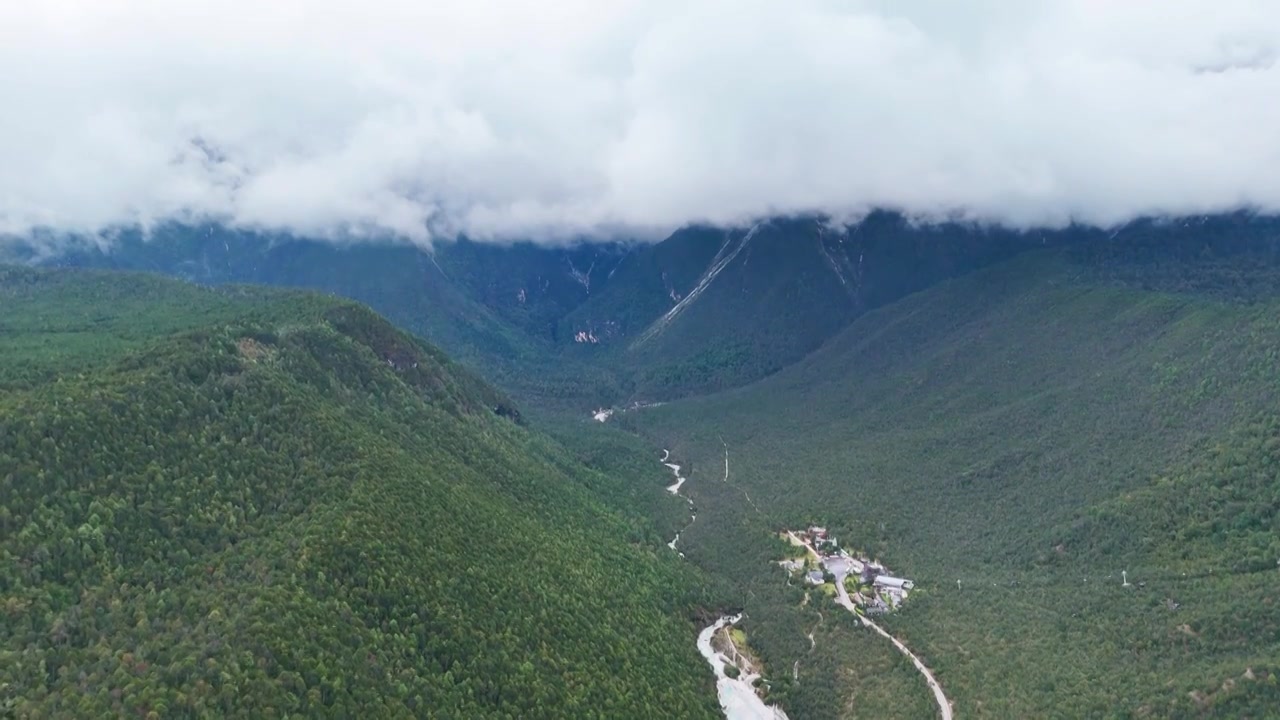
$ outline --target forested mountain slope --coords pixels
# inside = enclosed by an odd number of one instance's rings
[[[550,396],[617,393],[610,375],[560,353],[552,320],[585,298],[586,289],[571,273],[580,265],[599,281],[608,274],[603,270],[619,251],[610,247],[557,251],[528,245],[490,246],[466,242],[441,244],[435,252],[400,243],[335,243],[233,230],[216,225],[198,226],[164,225],[147,237],[136,231],[122,232],[102,246],[69,243],[61,253],[27,260],[36,264],[161,272],[201,284],[252,283],[319,290],[366,303],[400,327],[445,349],[454,359],[482,372],[489,380],[526,395]]]
[[[752,646],[769,670],[772,698],[798,718],[927,712],[919,676],[852,620],[805,602],[774,566],[779,528],[819,522],[916,580],[922,592],[886,621],[937,673],[962,716],[1264,716],[1278,702],[1276,363],[1280,359],[1280,234],[1274,220],[1243,215],[1138,223],[1104,233],[1072,227],[1057,234],[913,227],[888,214],[834,233],[816,222],[779,220],[732,231],[691,227],[654,246],[443,246],[434,256],[406,247],[187,235],[171,256],[160,244],[126,241],[111,251],[58,259],[72,264],[142,265],[212,283],[242,280],[319,287],[387,308],[393,322],[458,349],[470,365],[533,402],[568,450],[517,424],[511,400],[365,312],[334,299],[234,286],[218,292],[137,276],[9,271],[0,325],[1,449],[28,508],[21,527],[4,517],[5,541],[23,584],[5,659],[15,659],[13,702],[62,713],[62,691],[85,680],[49,668],[72,657],[95,683],[116,671],[103,653],[62,633],[71,621],[84,622],[50,569],[29,578],[30,558],[63,546],[74,575],[101,564],[90,599],[109,609],[141,607],[152,633],[157,615],[194,620],[272,657],[287,647],[285,632],[252,621],[297,603],[326,627],[359,628],[303,654],[327,658],[349,695],[321,682],[329,674],[240,662],[236,683],[259,683],[271,708],[330,710],[386,680],[345,655],[343,642],[392,647],[405,617],[435,618],[394,666],[412,698],[388,697],[388,715],[418,712],[428,702],[476,714],[714,710],[682,618],[725,603],[662,546],[681,529],[680,549],[745,603]],[[270,433],[281,425],[306,429],[290,439],[339,470],[318,479],[324,502],[297,508],[254,481],[235,452],[204,461],[240,468],[237,498],[284,513],[267,523],[181,506],[120,479],[142,475],[150,487],[170,487],[136,455],[101,469],[112,483],[48,492],[39,468],[73,467],[58,438],[92,433],[121,403],[178,409],[164,423],[193,428],[190,441],[148,429],[142,416],[130,420],[156,453],[199,457],[198,447],[297,447]],[[144,527],[192,552],[183,523],[158,517],[234,517],[235,536],[211,531],[217,559],[166,554],[102,562],[86,497],[147,498]],[[164,623],[166,668],[195,652],[197,672],[188,668],[146,681],[163,703],[195,712],[190,687],[224,672],[228,649],[201,650],[189,620]],[[672,448],[689,474],[698,520],[659,488],[665,477],[627,430]],[[580,411],[613,401],[716,393],[616,416],[605,427]],[[377,579],[390,589],[360,605],[312,599],[343,597],[372,582],[357,567],[404,567],[412,582]],[[440,616],[422,608],[462,608],[443,625],[481,629],[434,645]],[[516,699],[476,678],[534,672]],[[287,413],[248,399],[244,387],[301,403]],[[201,600],[155,601],[147,583]],[[99,414],[60,432],[70,406]],[[294,464],[260,481],[295,488]],[[136,627],[139,611],[106,627],[111,638]],[[460,484],[416,483],[411,477],[461,477]],[[91,455],[114,459],[124,450],[99,443]],[[539,634],[567,623],[587,634]],[[474,552],[476,532],[500,552]],[[542,610],[537,598],[580,598]],[[450,658],[452,665],[413,665],[423,658]],[[564,694],[540,689],[569,677]]]
[[[1276,446],[1280,302],[1257,293],[1255,303],[1223,302],[1224,292],[1205,293],[1198,259],[1210,256],[1215,286],[1257,258],[1237,247],[1205,250],[1205,238],[1180,265],[1161,255],[1162,285],[1179,293],[1145,289],[1132,272],[1150,257],[1104,245],[1033,253],[921,292],[859,318],[818,351],[766,380],[739,389],[625,415],[619,420],[683,451],[705,474],[686,489],[706,511],[681,539],[688,557],[752,587],[783,582],[768,561],[780,553],[771,531],[814,523],[826,525],[848,546],[864,548],[916,582],[923,592],[885,622],[936,670],[961,716],[1049,716],[1263,717],[1276,708],[1280,650],[1280,468]],[[752,636],[769,663],[810,662],[814,676],[799,683],[797,704],[819,695],[815,716],[857,716],[873,707],[891,713],[893,704],[867,706],[888,680],[860,670],[856,657],[875,652],[872,639],[832,640],[824,666],[808,654],[795,611],[760,593],[746,608],[761,626]],[[725,451],[732,458],[732,483],[705,482],[717,478]],[[790,626],[768,627],[770,618],[788,617]]]
[[[646,266],[630,258],[621,265],[617,280],[586,301],[569,318],[572,328],[591,332],[614,349],[613,365],[623,368],[635,394],[646,399],[664,399],[731,388],[768,375],[808,355],[861,314],[944,279],[960,275],[1043,244],[1068,242],[1081,232],[1023,233],[961,225],[917,226],[894,214],[875,213],[854,226],[837,226],[814,219],[773,219],[741,230],[688,232],[674,236],[646,253],[658,261]],[[707,261],[694,263],[668,257],[676,247],[697,244]],[[695,275],[679,276],[679,268],[703,268]]]
[[[695,617],[714,606],[705,580],[669,553],[650,521],[615,510],[640,481],[662,496],[660,468],[604,477],[519,421],[519,413],[502,395],[361,306],[320,296],[235,287],[214,291],[143,275],[2,268],[0,272],[0,641],[0,714],[27,717],[139,716],[596,717],[717,716],[712,678],[694,649]]]
[[[541,406],[561,404],[579,409],[592,403],[677,397],[734,387],[771,373],[808,354],[862,313],[945,278],[961,275],[1032,247],[1067,241],[1092,232],[1074,229],[1050,233],[1018,233],[966,225],[917,226],[892,213],[875,213],[854,226],[838,226],[813,218],[767,220],[747,228],[685,227],[658,244],[590,243],[563,246],[440,241],[430,251],[404,244],[370,243],[340,244],[238,231],[216,226],[162,225],[148,236],[125,230],[105,243],[71,244],[60,253],[28,260],[47,264],[156,271],[207,284],[246,282],[313,288],[366,302],[401,327],[431,340],[503,387]]]

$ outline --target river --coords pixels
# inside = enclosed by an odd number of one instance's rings
[[[756,693],[752,683],[759,675],[755,673],[742,672],[737,679],[728,677],[725,671],[729,661],[712,647],[712,639],[716,633],[727,625],[733,625],[741,619],[741,614],[733,616],[725,616],[703,630],[698,636],[697,645],[699,651],[712,667],[717,679],[717,691],[719,702],[727,720],[788,720],[787,715],[780,709],[767,705]]]
[[[666,462],[670,457],[669,451],[664,449],[661,461],[665,466],[671,470],[676,480],[671,486],[667,487],[667,491],[674,495],[680,496],[680,490],[687,478],[681,475],[681,469],[680,465]],[[683,528],[668,544],[669,548],[679,553],[683,558],[683,553],[680,552],[677,547]],[[696,513],[693,513],[689,522],[684,529],[686,529],[696,521],[697,517]],[[693,500],[686,496],[686,500],[692,509]]]
[[[741,614],[733,616],[725,616],[703,630],[698,636],[697,645],[699,651],[712,667],[717,679],[717,693],[720,705],[728,720],[789,720],[782,710],[767,705],[756,693],[752,682],[760,677],[758,673],[742,671],[738,678],[729,678],[725,671],[730,661],[712,648],[712,639],[716,633],[727,625],[733,625],[741,619]],[[681,488],[687,478],[681,474],[681,466],[667,461],[671,458],[669,450],[664,449],[661,462],[672,471],[676,481],[666,490],[679,497]],[[680,536],[679,532],[667,546],[679,553],[677,546]],[[693,513],[689,525],[696,521],[697,515]],[[685,498],[692,507],[692,498]]]
[[[664,455],[661,461],[663,465],[672,471],[675,481],[672,485],[667,487],[667,491],[674,495],[678,495],[681,487],[688,478],[681,475],[681,466],[677,464],[666,462],[670,456],[668,449],[663,450]]]

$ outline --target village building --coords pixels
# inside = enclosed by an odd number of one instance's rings
[[[912,589],[914,585],[913,581],[906,579],[885,575],[877,575],[872,583],[878,588],[902,591]]]

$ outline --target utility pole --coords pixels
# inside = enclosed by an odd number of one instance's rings
[[[1122,571],[1122,575],[1123,581],[1122,587],[1129,587],[1131,586],[1127,579],[1127,571]]]

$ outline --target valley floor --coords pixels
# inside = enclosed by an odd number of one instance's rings
[[[741,613],[731,616],[724,616],[702,631],[697,641],[699,651],[711,666],[716,676],[718,698],[727,720],[787,720],[787,714],[781,709],[768,705],[756,691],[753,682],[767,682],[752,663],[741,658],[730,637],[725,640],[729,649],[728,655],[713,648],[713,639],[741,621],[743,617]],[[804,548],[817,567],[823,567],[834,576],[835,602],[854,615],[862,624],[893,644],[916,668],[933,694],[942,720],[952,720],[952,706],[932,672],[902,641],[887,632],[867,616],[864,607],[888,607],[874,595],[875,605],[862,601],[855,605],[846,588],[846,578],[853,572],[861,573],[865,568],[880,567],[863,558],[852,558],[844,551],[826,556],[820,554],[806,536],[803,540],[790,530],[783,533],[793,544]],[[676,480],[666,491],[677,496],[688,478],[681,474],[681,465],[667,461],[672,457],[669,449],[664,449],[660,462],[673,473]],[[727,483],[729,478],[729,452],[726,444],[724,460],[725,473],[723,481]],[[593,415],[593,419],[604,423],[610,416],[601,411]],[[676,545],[680,537],[679,532],[667,546],[678,552]],[[891,602],[895,609],[905,595],[898,593]],[[811,631],[807,636],[813,649],[817,643]],[[800,663],[796,660],[793,675],[798,677]],[[691,516],[690,525],[697,519],[696,513]],[[727,672],[730,667],[736,671],[732,676]],[[691,507],[694,500],[686,497]]]
[[[769,696],[795,717],[916,716],[1252,716],[1280,701],[1280,613],[1275,578],[1280,449],[1274,370],[1280,351],[1279,305],[1237,306],[1095,283],[1071,266],[1033,257],[932,290],[865,317],[811,357],[751,386],[606,418],[604,425],[629,429],[680,457],[680,494],[696,503],[698,521],[680,532],[678,548],[691,562],[736,585],[756,648],[773,682]],[[787,552],[778,529],[826,525],[849,547],[909,569],[921,587],[905,609],[872,621],[828,616],[810,641],[824,595],[802,583],[779,587],[775,561]],[[852,596],[833,588],[834,602],[857,604]]]

